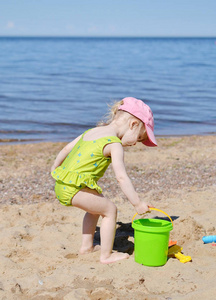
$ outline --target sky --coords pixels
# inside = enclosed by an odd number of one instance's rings
[[[216,0],[75,0],[0,0],[0,36],[105,36],[116,37],[120,36],[127,37],[164,37],[195,36],[216,37]]]

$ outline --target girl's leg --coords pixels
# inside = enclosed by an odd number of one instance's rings
[[[94,251],[93,243],[94,235],[96,227],[98,221],[99,215],[93,214],[87,212],[84,217],[83,222],[82,242],[80,253],[83,254],[88,253]]]
[[[96,223],[93,222],[93,217],[88,217],[95,215],[102,216],[101,229],[101,252],[100,261],[103,263],[111,263],[123,259],[130,257],[125,253],[116,252],[118,253],[112,253],[114,239],[115,235],[116,223],[117,210],[116,206],[102,195],[97,193],[97,191],[86,188],[81,190],[73,197],[72,201],[72,205],[79,208],[83,209],[89,213],[84,221],[84,226],[86,229],[89,225],[91,229],[86,236],[84,235],[82,247],[89,247],[90,235],[93,236],[93,228],[96,229]],[[93,248],[93,238],[91,246]],[[88,243],[85,246],[85,240]],[[96,217],[94,220],[96,221]]]

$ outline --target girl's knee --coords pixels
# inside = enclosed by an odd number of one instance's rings
[[[107,212],[107,216],[111,216],[116,218],[117,216],[117,208],[115,204],[111,202],[110,202],[108,206]]]

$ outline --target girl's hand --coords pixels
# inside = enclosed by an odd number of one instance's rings
[[[136,212],[141,215],[142,214],[149,212],[150,212],[150,211],[149,207],[153,207],[153,206],[149,204],[149,205],[146,203],[142,201],[139,201],[141,202],[137,205],[135,205]]]

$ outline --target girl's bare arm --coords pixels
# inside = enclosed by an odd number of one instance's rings
[[[110,144],[110,150],[112,161],[112,165],[117,181],[118,181],[123,192],[131,203],[135,208],[138,214],[142,214],[148,211],[149,211],[148,205],[144,202],[140,200],[138,194],[135,190],[131,181],[127,174],[124,163],[124,152],[121,144],[117,143],[112,143],[114,144]]]
[[[70,152],[77,142],[78,142],[82,135],[79,136],[71,142],[68,144],[60,151],[55,160],[54,163],[51,168],[51,173],[54,170],[59,166],[60,166],[62,162],[63,162],[66,157]]]

